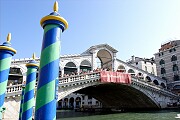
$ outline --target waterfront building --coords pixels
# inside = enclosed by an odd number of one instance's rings
[[[168,87],[173,91],[178,92],[180,92],[180,74],[179,70],[180,64],[180,40],[174,40],[165,43],[161,45],[161,47],[158,52],[154,54],[155,56],[155,61],[157,68],[157,75],[162,78],[166,80],[167,80]]]
[[[127,63],[132,65],[133,66],[143,70],[151,74],[156,75],[157,75],[156,66],[155,61],[153,57],[149,59],[148,58],[144,58],[136,57],[134,55],[130,58],[132,59],[127,60]]]
[[[94,98],[90,96],[82,94],[77,93],[73,93],[69,95],[62,99],[58,101],[58,109],[72,109],[87,108],[98,108],[102,107],[100,102]]]

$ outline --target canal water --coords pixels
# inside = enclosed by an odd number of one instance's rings
[[[176,114],[180,114],[180,110],[162,110],[158,111],[153,111],[139,112],[135,112],[117,113],[111,113],[107,114],[103,113],[91,113],[83,112],[65,111],[57,111],[57,120],[180,120],[180,119],[174,118],[178,115]]]

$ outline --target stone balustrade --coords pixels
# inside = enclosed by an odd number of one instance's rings
[[[100,77],[100,72],[92,72],[94,73],[89,73],[85,74],[77,75],[60,78],[59,79],[59,87],[68,87],[68,84],[72,84],[83,81],[83,83],[87,83],[85,81],[97,80],[98,79],[99,81]],[[161,87],[161,86],[153,84],[141,79],[136,78],[138,77],[132,76],[132,84],[144,86],[142,87],[148,87],[154,91],[159,91],[159,92],[175,96],[176,95],[166,89]],[[8,86],[7,88],[7,92],[6,97],[18,95],[20,95],[22,90],[22,84],[20,84],[18,85]],[[36,84],[37,86],[37,83]]]

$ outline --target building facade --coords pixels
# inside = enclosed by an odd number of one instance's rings
[[[143,58],[132,56],[131,59],[127,60],[127,63],[132,65],[133,66],[143,70],[147,72],[156,76],[157,76],[156,66],[155,61],[153,57],[149,59],[147,58]]]
[[[171,90],[178,92],[180,92],[180,74],[179,70],[180,64],[180,40],[173,40],[175,41],[170,41],[165,43],[161,45],[161,47],[158,52],[154,54],[155,56],[155,61],[157,68],[157,75],[162,78],[166,80],[167,80],[168,86]]]

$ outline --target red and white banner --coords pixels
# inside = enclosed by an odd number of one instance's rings
[[[120,83],[131,84],[131,75],[126,73],[115,72],[107,71],[102,71],[100,72],[101,78],[101,82],[107,82]]]

